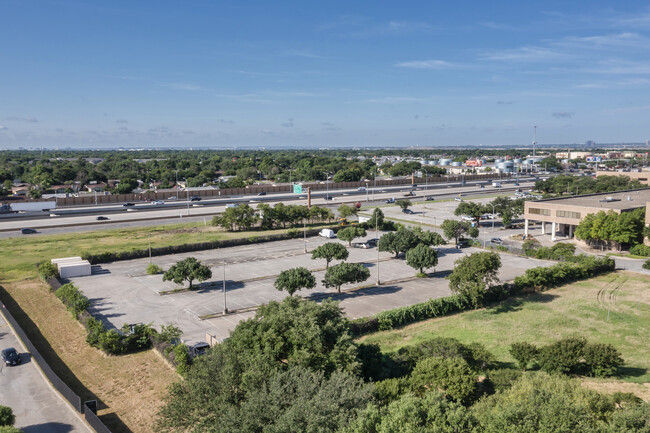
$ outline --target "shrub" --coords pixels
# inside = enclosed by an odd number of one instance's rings
[[[492,387],[494,391],[502,391],[510,388],[515,381],[519,379],[522,375],[521,370],[509,368],[500,369],[490,370],[488,373],[488,377],[489,383]]]
[[[157,335],[157,341],[161,341],[173,344],[177,344],[180,340],[182,333],[181,329],[173,324],[167,325],[162,325],[161,330]]]
[[[464,359],[455,357],[453,358],[432,357],[423,360],[418,363],[410,376],[409,381],[413,390],[425,392],[425,391],[433,388],[439,390],[454,400],[466,404],[471,402],[476,395],[477,387],[477,376]]]
[[[583,356],[584,349],[586,345],[586,339],[581,337],[563,339],[549,345],[543,347],[539,350],[538,359],[541,369],[549,373],[556,372],[566,374],[576,372],[580,366],[580,362]]]
[[[99,335],[99,347],[104,351],[111,354],[120,354],[126,352],[126,347],[123,343],[121,336],[117,330],[112,329]]]
[[[163,271],[163,269],[159,266],[155,264],[151,263],[147,266],[147,267],[146,271],[148,275],[152,275],[161,274]]]
[[[518,342],[512,344],[509,351],[517,363],[521,370],[526,370],[527,366],[537,357],[539,351],[537,347],[529,343],[525,342]]]
[[[390,378],[375,383],[374,392],[375,397],[382,403],[386,404],[399,399],[401,395],[408,391],[409,387],[408,378]]]
[[[179,374],[184,375],[189,371],[191,360],[188,346],[184,344],[178,344],[173,347],[174,359],[173,361],[176,366],[176,370]]]
[[[39,276],[43,281],[47,281],[47,279],[51,277],[59,279],[60,277],[57,266],[50,262],[44,262],[38,265],[38,270]]]
[[[86,296],[81,292],[71,283],[66,283],[54,292],[58,298],[63,302],[66,307],[72,314],[74,318],[78,318],[80,314],[90,306],[90,302]]]
[[[609,377],[615,375],[618,368],[623,362],[619,352],[611,344],[591,343],[585,346],[582,354],[589,373],[590,374],[597,377]]]
[[[0,405],[0,426],[12,426],[15,422],[15,416],[11,408],[6,406]]]
[[[86,339],[87,343],[94,347],[99,347],[101,334],[105,333],[104,323],[98,320],[93,317],[91,317],[86,320],[85,325],[87,332],[87,337]]]
[[[645,269],[650,270],[650,259],[649,259],[641,266]]]
[[[649,246],[642,244],[638,244],[630,248],[630,253],[634,255],[646,257],[650,257],[650,246]]]
[[[297,238],[300,234],[300,233],[298,229],[289,229],[287,232],[288,237],[291,238]]]
[[[157,332],[151,325],[139,324],[130,325],[126,323],[121,329],[121,336],[122,344],[124,347],[124,351],[129,352],[137,351],[151,347],[152,338]]]
[[[0,433],[23,433],[23,430],[21,430],[13,426],[0,426]]]

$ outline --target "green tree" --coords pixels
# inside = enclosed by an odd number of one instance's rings
[[[347,241],[350,246],[353,240],[360,237],[364,237],[367,235],[366,230],[359,226],[350,226],[340,229],[337,233],[337,237],[343,241]]]
[[[384,226],[384,214],[382,210],[378,207],[376,208],[375,208],[370,219],[369,219],[367,223],[368,227],[373,228],[377,227],[380,230],[382,230]]]
[[[359,263],[345,263],[345,262],[328,269],[322,282],[328,288],[335,287],[340,294],[342,284],[360,283],[367,280],[370,276],[369,270]]]
[[[486,292],[490,285],[498,281],[498,271],[501,266],[500,256],[493,252],[478,252],[461,258],[455,261],[454,270],[447,278],[451,281],[449,285],[452,292],[467,300],[476,308],[481,306]]]
[[[471,368],[464,359],[457,357],[430,357],[419,361],[412,373],[410,378],[411,388],[417,391],[424,392],[430,389],[436,389],[442,392],[455,401],[466,404],[472,401],[475,396],[477,389],[477,375]]]
[[[418,226],[413,232],[418,236],[420,244],[428,246],[435,246],[444,245],[447,243],[441,235],[436,232],[430,231],[421,230]]]
[[[282,271],[277,278],[274,283],[275,288],[280,291],[287,291],[291,296],[297,291],[304,289],[313,289],[316,285],[316,281],[314,275],[307,269],[303,267],[298,267]]]
[[[406,252],[420,243],[420,239],[412,230],[405,228],[401,228],[396,232],[385,233],[380,239],[378,243],[378,247],[379,251],[384,251],[394,253],[396,258],[401,253],[406,253]]]
[[[585,345],[582,353],[585,363],[588,368],[591,375],[598,377],[609,377],[615,375],[619,366],[623,365],[623,359],[622,359],[619,351],[610,344],[600,343],[589,343]]]
[[[397,200],[396,204],[403,210],[408,209],[411,205],[412,207],[412,202],[408,199],[399,199],[401,200]]]
[[[134,189],[138,187],[138,183],[135,179],[131,178],[123,178],[115,188],[114,192],[117,194],[126,194],[131,193]]]
[[[472,227],[470,223],[465,221],[460,221],[448,219],[443,221],[442,225],[440,226],[443,231],[444,236],[449,240],[453,239],[456,245],[458,241],[466,235],[468,235],[473,238],[478,237],[479,231],[477,227]]]
[[[459,216],[467,216],[472,218],[478,223],[481,217],[486,211],[485,206],[481,205],[481,204],[469,201],[464,201],[459,203],[454,212],[454,215]]]
[[[342,245],[338,243],[332,242],[328,242],[322,245],[321,245],[312,251],[312,259],[326,259],[326,268],[328,269],[331,261],[335,259],[338,260],[345,260],[348,258],[349,254],[348,250]]]
[[[413,268],[419,270],[418,276],[425,276],[424,269],[435,267],[438,262],[437,251],[428,246],[419,243],[417,246],[406,252],[406,264]]]
[[[337,208],[337,212],[338,212],[341,218],[347,218],[358,213],[358,211],[356,207],[343,204]]]
[[[208,266],[202,265],[195,257],[189,257],[182,260],[171,266],[170,269],[163,274],[162,281],[172,281],[177,284],[181,284],[186,280],[189,284],[189,289],[192,290],[194,280],[201,282],[211,278],[212,276],[212,271]]]
[[[15,416],[11,408],[6,406],[0,405],[0,426],[12,426],[15,422]]]
[[[212,224],[215,225],[219,225],[230,231],[239,230],[250,230],[252,226],[259,221],[259,217],[254,209],[247,204],[242,203],[234,207],[226,208],[224,212],[219,216],[213,217]]]
[[[540,348],[537,358],[541,368],[545,371],[551,373],[560,373],[567,374],[573,372],[577,372],[580,366],[586,344],[586,339],[582,337],[573,337],[571,338],[565,338]]]

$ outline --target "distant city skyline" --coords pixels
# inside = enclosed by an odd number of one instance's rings
[[[650,137],[650,6],[643,1],[513,2],[392,2],[220,2],[34,1],[7,0],[2,6],[3,23],[0,27],[0,148],[217,148],[426,147],[531,146],[535,124],[539,147],[556,143],[645,143]]]

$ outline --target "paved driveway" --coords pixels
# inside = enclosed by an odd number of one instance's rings
[[[0,364],[0,405],[11,407],[16,418],[15,426],[22,429],[26,433],[57,433],[80,432],[89,433],[93,431],[79,418],[76,413],[49,384],[40,372],[36,364],[19,341],[1,314],[0,315],[0,348],[14,347],[22,355],[22,364],[11,367]]]
[[[207,332],[223,339],[241,319],[251,317],[253,313],[232,314],[226,317],[216,317],[224,311],[223,281],[223,264],[226,263],[226,305],[230,311],[249,308],[284,298],[286,294],[274,289],[273,284],[276,276],[283,270],[302,265],[314,272],[318,285],[312,290],[299,292],[300,296],[319,300],[330,296],[339,301],[349,317],[364,317],[395,307],[409,305],[430,299],[449,295],[448,281],[443,277],[453,270],[454,261],[466,254],[477,251],[473,248],[460,250],[448,247],[439,249],[439,262],[431,278],[419,279],[414,277],[416,271],[407,266],[404,259],[394,259],[390,253],[378,253],[376,248],[366,250],[350,248],[348,261],[363,263],[372,275],[365,283],[347,286],[342,289],[361,288],[349,293],[337,294],[335,290],[324,288],[321,282],[325,273],[325,260],[311,260],[310,254],[304,254],[304,244],[302,238],[282,241],[174,255],[154,258],[154,262],[166,269],[177,261],[192,255],[212,268],[213,278],[194,291],[163,294],[178,287],[173,282],[163,282],[160,275],[145,275],[148,259],[117,262],[96,267],[92,276],[75,278],[74,282],[92,301],[91,313],[102,319],[109,325],[119,328],[125,323],[153,323],[157,326],[175,322],[184,332],[183,338],[190,343],[203,341]],[[551,263],[503,254],[503,266],[499,277],[504,281],[511,280],[528,268]],[[308,238],[308,251],[328,241],[321,238]],[[377,271],[382,285],[376,287]],[[368,237],[376,236],[372,231]]]

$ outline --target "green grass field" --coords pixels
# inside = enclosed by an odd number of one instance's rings
[[[178,224],[96,231],[78,232],[68,234],[27,236],[0,239],[0,281],[5,282],[12,282],[36,276],[35,263],[57,257],[79,256],[86,252],[117,252],[148,248],[150,232],[152,247],[158,247],[246,237],[261,236],[288,231],[283,229],[270,231],[258,230],[243,232],[228,232],[212,226],[205,226],[201,223]],[[324,224],[310,224],[307,228],[318,227]]]
[[[515,363],[508,351],[510,343],[524,341],[542,345],[568,336],[585,336],[589,341],[613,344],[621,353],[626,365],[620,371],[620,379],[627,382],[642,383],[650,382],[650,345],[648,341],[650,333],[650,277],[622,271],[565,286],[542,293],[511,300],[495,307],[473,311],[417,323],[400,329],[376,333],[362,338],[364,342],[379,344],[384,351],[390,351],[434,337],[453,337],[464,343],[481,342],[502,362]]]

